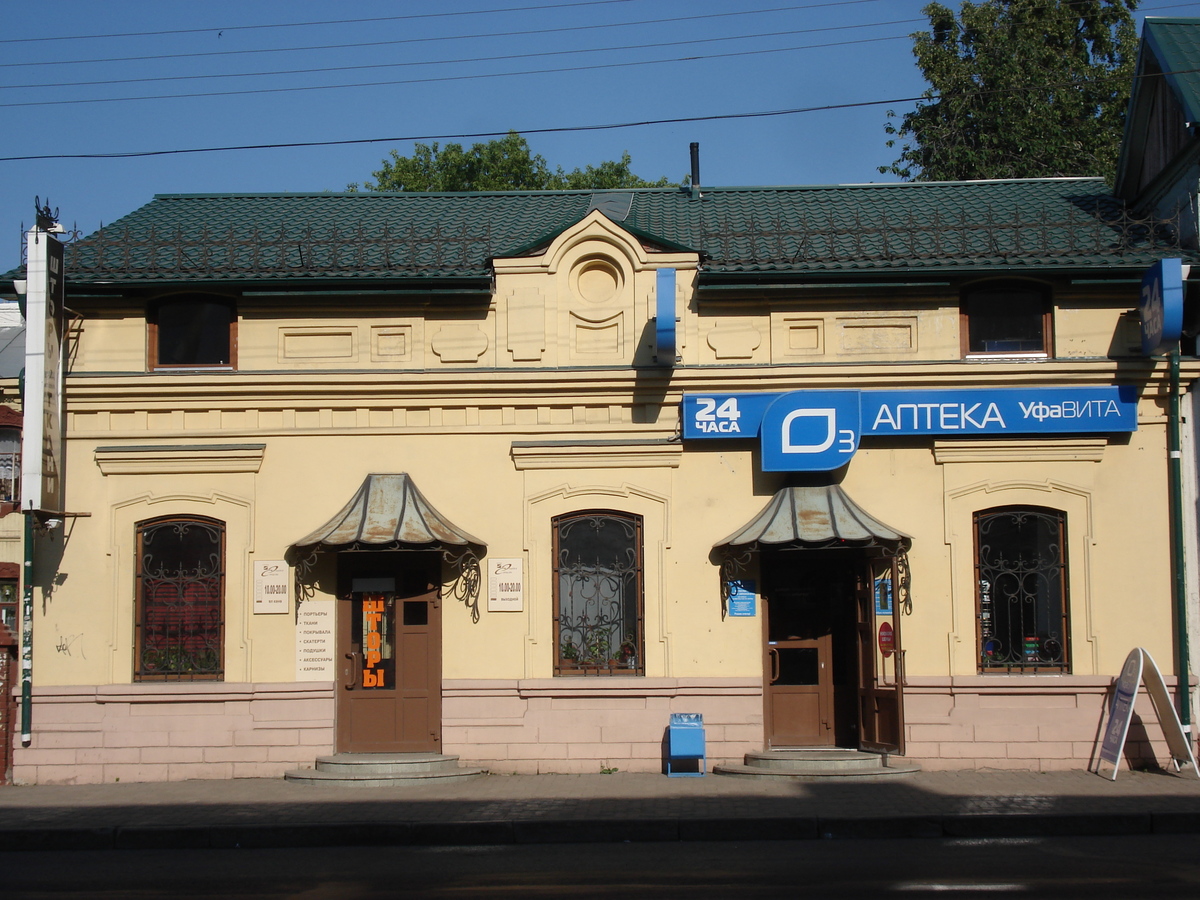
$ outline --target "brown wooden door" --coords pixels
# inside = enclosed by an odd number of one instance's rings
[[[339,752],[440,752],[441,729],[441,603],[437,582],[426,554],[393,554],[401,568],[393,574],[378,574],[378,564],[371,574],[349,575],[339,603],[338,628],[337,748]]]
[[[767,744],[768,748],[832,746],[835,742],[832,643],[832,636],[828,634],[814,639],[768,641],[766,665],[767,677],[766,693],[767,729]]]
[[[904,658],[902,646],[898,568],[895,558],[866,560],[856,590],[859,679],[859,724],[860,748],[868,750],[903,753],[905,748],[903,702]]]

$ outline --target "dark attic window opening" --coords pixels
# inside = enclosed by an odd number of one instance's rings
[[[236,323],[235,308],[232,302],[226,299],[199,295],[185,295],[161,300],[152,307],[150,322],[151,368],[232,366]]]
[[[1051,317],[1049,299],[1044,290],[1022,286],[991,286],[972,290],[965,295],[962,308],[966,341],[965,355],[987,357],[1050,357]]]

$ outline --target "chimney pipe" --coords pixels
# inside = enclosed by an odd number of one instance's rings
[[[690,142],[690,158],[691,168],[690,191],[693,196],[699,196],[700,188],[700,175],[699,146],[699,142]]]

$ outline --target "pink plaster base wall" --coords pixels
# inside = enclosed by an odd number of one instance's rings
[[[208,778],[277,777],[292,768],[311,767],[316,757],[332,752],[334,738],[333,687],[329,682],[282,684],[193,683],[36,688],[33,693],[32,746],[15,750],[13,781],[18,784],[145,782]]]
[[[33,746],[16,749],[13,774],[15,783],[91,783],[278,776],[290,768],[311,767],[316,757],[334,752],[334,689],[328,682],[284,684],[151,684],[34,689]],[[604,770],[661,772],[664,733],[672,711],[703,714],[709,766],[741,762],[744,753],[763,749],[762,684],[757,678],[614,678],[447,680],[443,686],[443,750],[498,773],[592,773]],[[1005,768],[1035,770],[1094,768],[1111,678],[1074,676],[979,676],[971,677],[910,677],[906,688],[907,758],[929,769]],[[1126,747],[1126,761],[1135,765],[1168,765],[1170,760],[1153,707],[1141,692]]]
[[[498,773],[596,773],[605,767],[637,772],[661,772],[665,730],[672,712],[699,713],[704,717],[708,766],[741,761],[745,752],[761,749],[763,737],[762,684],[758,678],[570,678],[513,680],[448,680],[443,683],[443,750]]]
[[[948,678],[908,677],[905,693],[905,715],[907,726],[906,757],[930,770],[996,768],[1031,770],[1095,769],[1112,681],[1110,677],[993,675]],[[1139,691],[1126,744],[1124,765],[1168,767],[1171,759],[1153,705],[1144,690]],[[1167,679],[1168,689],[1174,693],[1175,679]]]

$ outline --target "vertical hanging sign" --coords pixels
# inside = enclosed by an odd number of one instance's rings
[[[361,597],[363,616],[363,656],[364,664],[361,683],[362,688],[389,688],[386,666],[381,665],[384,661],[383,652],[383,636],[386,609],[383,595],[363,593]]]
[[[676,270],[672,268],[658,269],[656,276],[655,327],[655,361],[659,366],[674,367],[677,359],[676,308]]]
[[[23,433],[21,497],[22,509],[63,510],[62,485],[63,420],[62,391],[63,369],[62,348],[65,330],[63,245],[44,229],[37,227],[28,231],[26,307],[25,406]]]

